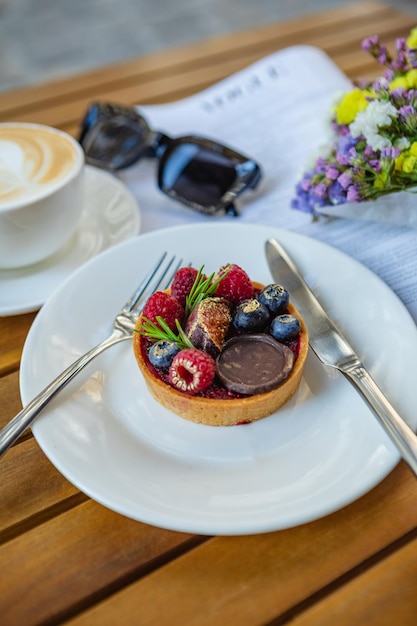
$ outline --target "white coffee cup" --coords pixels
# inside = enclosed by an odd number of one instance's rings
[[[0,269],[10,269],[34,264],[50,256],[62,247],[74,233],[80,221],[83,207],[83,187],[84,153],[78,142],[69,135],[52,127],[36,124],[18,123],[0,123]]]

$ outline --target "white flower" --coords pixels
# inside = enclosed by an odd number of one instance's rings
[[[392,125],[392,118],[398,117],[398,110],[389,102],[382,102],[374,100],[368,106],[365,110],[359,112],[354,120],[349,126],[352,137],[357,137],[363,135],[372,149],[376,150],[392,146],[391,141],[385,137],[382,137],[378,132],[379,128]]]
[[[364,116],[370,124],[379,127],[392,125],[392,118],[398,118],[398,111],[390,102],[386,101],[383,102],[374,100],[375,101],[370,102],[366,110],[359,113],[359,115],[364,114]]]
[[[394,143],[394,147],[401,151],[409,148],[410,144],[410,141],[405,137],[399,137],[401,138],[397,138]]]
[[[392,143],[390,139],[379,134],[375,132],[370,132],[366,137],[368,145],[375,151],[378,150],[383,150],[381,149],[392,147]]]

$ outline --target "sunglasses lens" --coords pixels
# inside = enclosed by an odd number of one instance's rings
[[[80,140],[86,155],[90,161],[116,170],[127,167],[141,158],[148,148],[147,141],[149,130],[145,121],[139,116],[135,119],[130,119],[123,115],[119,114],[110,119],[99,119],[89,128],[85,129]]]
[[[161,161],[159,176],[159,184],[162,191],[177,198],[202,207],[216,207],[224,196],[233,186],[237,176],[235,163],[222,152],[212,150],[197,143],[188,142],[174,143],[166,149]]]

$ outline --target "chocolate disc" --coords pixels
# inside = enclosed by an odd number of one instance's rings
[[[290,348],[274,339],[270,334],[245,334],[234,337],[226,342],[221,353],[217,359],[217,374],[224,386],[232,391],[246,395],[252,395],[269,391],[275,388],[288,377],[292,370],[294,362],[294,355]]]

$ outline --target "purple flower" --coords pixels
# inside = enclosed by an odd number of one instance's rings
[[[347,200],[350,202],[360,202],[360,196],[359,187],[356,185],[351,185],[347,190]]]
[[[355,139],[349,134],[339,138],[336,149],[336,156],[335,154],[336,161],[339,165],[344,166],[348,165],[352,157],[356,155],[355,146],[359,140],[356,137]]]
[[[327,192],[327,186],[323,183],[319,183],[314,187],[313,188],[313,192],[316,197],[322,199],[326,198]]]
[[[407,106],[402,106],[399,110],[400,120],[405,121],[407,117],[416,113],[414,112],[416,112],[413,106],[409,105],[405,105]]]
[[[399,51],[405,51],[406,49],[406,39],[404,38],[397,38],[396,43],[396,50]]]
[[[396,159],[401,153],[401,151],[394,147],[387,147],[389,148],[384,148],[381,152],[381,157],[383,158]]]
[[[380,173],[381,171],[382,170],[380,161],[377,159],[372,159],[369,161],[369,165],[373,168],[375,172]]]
[[[296,188],[296,192],[297,196],[291,202],[291,207],[302,211],[308,213],[312,213],[312,208],[310,204],[309,198],[309,194],[302,189],[301,185],[297,184]]]
[[[381,49],[381,50],[377,56],[376,59],[381,65],[385,65],[387,63],[388,59],[387,51],[383,49]]]
[[[376,47],[379,45],[379,37],[378,35],[374,35],[372,36],[367,38],[363,40],[361,48],[366,52],[370,52]]]
[[[412,68],[416,68],[417,64],[416,52],[415,49],[410,49],[409,48],[408,53],[409,62]]]
[[[324,173],[326,166],[326,161],[324,157],[318,157],[316,163],[316,171],[320,173]]]
[[[336,159],[337,163],[341,166],[346,166],[348,165],[350,161],[350,157],[347,155],[341,154],[337,153],[339,154],[336,154]]]
[[[330,201],[333,205],[344,203],[346,200],[346,192],[337,180],[329,188],[328,196]]]
[[[389,68],[387,68],[384,73],[384,76],[387,81],[390,82],[394,79],[395,75],[395,73],[393,69]]]
[[[350,134],[340,138],[338,142],[337,149],[338,154],[343,154],[347,155],[351,149],[355,146],[358,140],[357,138],[353,138]]]
[[[408,91],[403,87],[398,87],[391,91],[391,94],[394,99],[401,98],[406,98],[407,96],[410,92]]]
[[[316,192],[317,186],[315,189],[314,187],[310,190],[309,195],[309,199],[310,205],[313,209],[316,207],[325,206],[326,204],[326,200],[325,196],[319,195],[316,194]]]
[[[337,179],[339,183],[343,189],[347,189],[351,183],[352,181],[352,176],[350,172],[346,171],[345,171]]]
[[[311,177],[312,177],[312,173],[308,172],[309,173],[304,174],[303,178],[300,182],[299,184],[302,191],[308,192],[312,186],[312,182]]]
[[[336,180],[339,175],[339,170],[333,165],[331,164],[326,166],[325,173],[326,177],[331,180]]]
[[[389,86],[389,84],[386,78],[380,78],[374,82],[372,86],[375,91],[386,91]],[[371,101],[375,98],[370,97],[366,98],[370,101]]]
[[[375,153],[373,149],[368,145],[365,148],[364,153],[366,156],[371,157],[375,155]]]
[[[398,52],[397,58],[393,60],[391,65],[394,70],[406,70],[407,66],[407,59],[405,54],[403,51],[399,51],[401,52]]]

